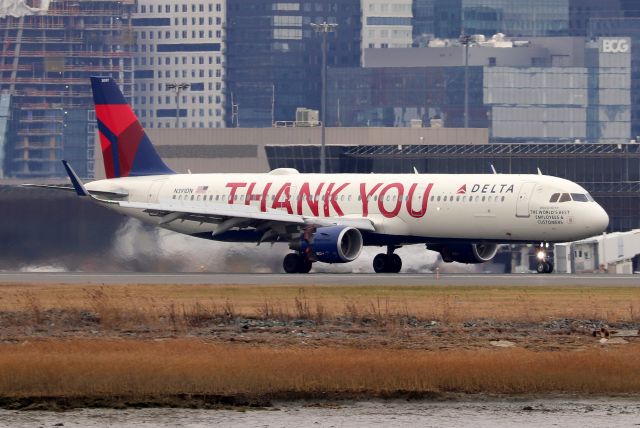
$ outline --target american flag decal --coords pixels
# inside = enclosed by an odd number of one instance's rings
[[[198,186],[195,190],[195,194],[201,194],[205,193],[208,189],[208,186]]]

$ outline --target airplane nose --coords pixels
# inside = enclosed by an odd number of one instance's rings
[[[597,209],[594,210],[592,219],[592,223],[594,231],[598,231],[600,233],[605,231],[608,226],[609,222],[609,217],[605,210],[599,205],[598,205]]]

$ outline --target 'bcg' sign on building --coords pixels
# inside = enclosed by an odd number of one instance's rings
[[[602,38],[600,41],[600,52],[605,53],[626,53],[630,52],[630,42],[628,38]]]

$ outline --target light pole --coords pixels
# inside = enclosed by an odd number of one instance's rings
[[[320,171],[322,174],[326,173],[326,148],[325,133],[326,111],[326,80],[327,78],[326,73],[327,39],[327,34],[336,30],[338,24],[332,24],[325,21],[320,24],[311,23],[310,24],[316,33],[322,33],[322,70],[321,75],[322,85],[321,108],[321,142],[320,165]]]
[[[462,45],[464,45],[464,54],[465,58],[464,65],[464,128],[468,128],[469,115],[468,108],[468,90],[469,92],[468,83],[468,50],[471,36],[462,33],[459,40]]]
[[[179,83],[170,83],[165,86],[169,90],[175,90],[176,96],[176,122],[175,127],[179,129],[180,107],[180,92],[190,87],[188,83],[181,82]]]

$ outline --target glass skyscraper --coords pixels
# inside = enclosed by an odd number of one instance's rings
[[[338,24],[337,32],[328,34],[327,64],[331,67],[357,66],[360,62],[361,13],[359,0],[302,0],[295,2],[283,2],[276,0],[228,0],[227,5],[226,123],[228,127],[271,127],[273,121],[294,121],[297,107],[319,109],[321,100],[321,36],[315,33],[310,24],[325,21]]]
[[[520,0],[415,0],[414,9],[414,38],[430,33],[439,38],[457,38],[461,33],[470,34],[481,34],[488,36],[498,33],[503,33],[509,36],[528,36],[532,37],[569,35],[569,0],[538,0],[534,1]]]

